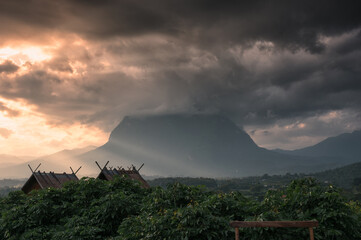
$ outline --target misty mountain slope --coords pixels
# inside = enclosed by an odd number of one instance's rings
[[[71,171],[69,167],[71,167],[75,170],[81,166],[77,156],[97,148],[93,146],[88,146],[88,147],[69,150],[63,150],[53,154],[44,156],[30,161],[28,161],[7,167],[0,167],[0,179],[5,178],[22,178],[27,177],[31,175],[31,171],[28,167],[28,164],[35,170],[39,163],[41,163],[39,170],[44,171],[65,172],[69,172]],[[82,168],[78,175],[85,175]],[[86,173],[90,173],[86,169],[85,167]]]
[[[346,133],[333,137],[328,138],[315,145],[308,147],[296,150],[291,151],[281,150],[275,150],[278,152],[299,156],[320,157],[331,157],[338,160],[338,162],[342,162],[342,164],[347,164],[355,162],[361,161],[361,130],[350,133]]]
[[[16,156],[4,154],[0,154],[1,167],[8,167],[16,165],[28,160],[35,159],[27,156]]]
[[[138,166],[145,162],[144,174],[150,175],[177,176],[207,176],[220,177],[257,175],[267,173],[278,174],[288,172],[297,172],[302,171],[309,172],[309,165],[316,165],[312,159],[294,156],[289,156],[264,149],[257,146],[246,132],[236,126],[233,122],[226,118],[218,115],[160,115],[156,116],[127,117],[113,130],[107,143],[101,147],[82,155],[81,160],[88,164],[95,166],[92,162],[96,160],[102,162],[111,161],[110,166],[131,166],[131,164]]]

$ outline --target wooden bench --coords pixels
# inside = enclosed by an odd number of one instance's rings
[[[239,240],[239,228],[250,227],[271,227],[280,228],[278,227],[285,228],[309,228],[310,238],[310,240],[314,240],[314,238],[313,227],[317,227],[318,225],[318,221],[234,221],[230,223],[231,227],[235,228],[235,240]]]

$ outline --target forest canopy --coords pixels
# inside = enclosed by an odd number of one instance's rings
[[[322,186],[312,179],[302,179],[293,181],[285,190],[271,190],[267,192],[262,203],[245,197],[239,192],[222,193],[209,190],[201,186],[193,187],[177,183],[169,185],[165,188],[155,187],[148,189],[142,188],[138,182],[123,177],[119,177],[112,181],[105,181],[89,178],[84,178],[77,182],[70,182],[60,189],[48,189],[33,191],[30,195],[26,195],[20,191],[11,192],[8,196],[0,199],[0,209],[1,213],[0,226],[1,239],[13,240],[18,239],[125,239],[133,240],[146,239],[180,239],[215,239],[234,239],[234,230],[229,225],[230,221],[237,220],[261,221],[265,220],[318,220],[320,224],[315,230],[315,239],[361,239],[361,213],[360,204],[353,202],[348,202],[340,195],[339,190],[331,186]],[[308,231],[304,229],[267,229],[241,229],[241,239],[307,239]]]

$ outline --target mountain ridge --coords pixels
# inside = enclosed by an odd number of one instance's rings
[[[277,152],[292,155],[299,156],[320,157],[324,157],[337,158],[345,164],[349,164],[361,161],[361,130],[356,130],[350,133],[344,133],[336,136],[330,137],[314,145],[307,147],[299,149],[293,150],[288,150],[276,149],[273,151]]]
[[[194,114],[170,114],[168,115],[126,116],[112,132],[107,143],[96,149],[81,156],[81,160],[85,163],[90,163],[93,159],[104,160],[109,160],[114,164],[125,166],[146,164],[144,170],[149,175],[178,176],[234,177],[267,174],[280,174],[288,172],[308,172],[328,169],[340,165],[321,157],[316,160],[310,157],[287,155],[259,147],[246,132],[237,126],[229,119],[220,115]]]
[[[126,168],[134,165],[138,168],[142,163],[146,163],[141,173],[150,176],[165,176],[180,177],[184,176],[195,177],[242,177],[255,175],[295,173],[313,173],[344,166],[360,160],[361,153],[354,154],[353,158],[337,155],[319,153],[314,155],[301,154],[304,149],[313,149],[331,142],[338,145],[333,147],[333,151],[342,145],[338,141],[350,139],[350,136],[361,136],[361,131],[344,134],[327,139],[313,146],[295,151],[277,150],[272,151],[258,146],[246,132],[229,119],[220,115],[198,114],[169,114],[162,115],[126,116],[111,133],[107,143],[97,148],[65,150],[21,164],[0,168],[0,174],[1,178],[12,177],[23,177],[29,174],[27,164],[37,167],[39,161],[43,163],[41,169],[60,172],[69,171],[69,166],[75,168],[83,166],[79,176],[95,176],[99,171],[94,161],[104,164],[110,160],[110,167],[120,166]],[[357,147],[359,142],[355,140]]]

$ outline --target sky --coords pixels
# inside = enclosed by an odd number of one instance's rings
[[[361,25],[360,2],[327,0],[309,1],[279,1],[151,0],[67,0],[57,1],[35,0],[22,0],[10,1],[0,0],[0,154],[35,156],[91,145],[100,146],[106,142],[112,129],[127,115],[183,113],[209,113],[226,115],[249,134],[259,146],[270,148],[296,149],[314,144],[330,136],[361,129]]]

